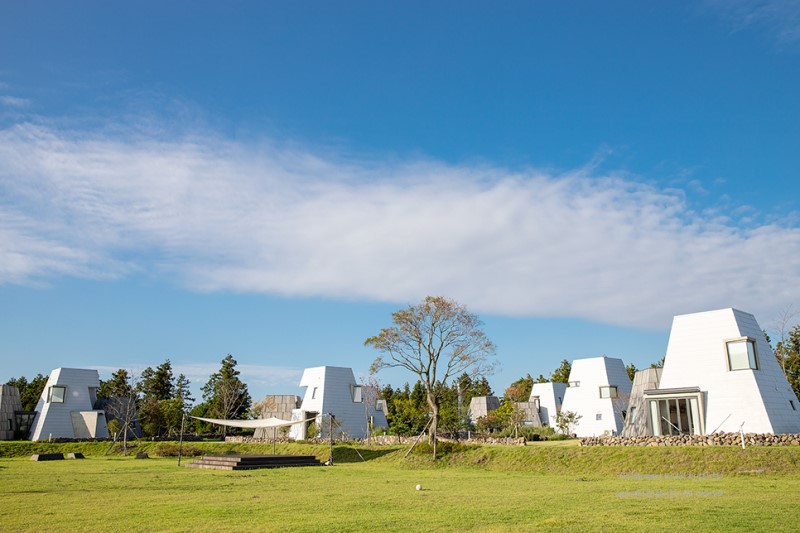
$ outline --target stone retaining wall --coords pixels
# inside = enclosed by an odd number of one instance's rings
[[[225,442],[232,443],[254,443],[256,444],[271,443],[274,441],[280,443],[285,443],[294,442],[294,440],[287,437],[277,437],[277,440],[270,437],[266,438],[262,438],[245,436],[225,436]]]
[[[518,438],[504,437],[483,437],[473,436],[472,438],[458,440],[439,437],[439,442],[458,442],[468,444],[490,444],[513,445],[525,445],[525,439],[522,437]],[[412,444],[419,438],[415,436],[410,437],[391,435],[382,435],[380,436],[373,436],[370,441],[372,445],[383,445]],[[237,443],[271,443],[274,441],[270,438],[261,438],[238,436],[227,436],[224,442]],[[324,439],[308,439],[307,442],[326,444],[329,440]],[[295,442],[292,439],[279,437],[276,442],[282,443]],[[362,444],[367,444],[367,439],[359,439],[350,441]],[[427,441],[427,435],[418,439],[421,443]],[[336,442],[341,443],[338,439]]]
[[[472,438],[459,441],[450,441],[453,442],[459,442],[467,444],[491,444],[524,446],[526,443],[525,437],[512,438],[514,437],[494,437],[488,436],[484,437],[474,436]],[[442,440],[447,441],[447,439],[439,439]]]
[[[581,446],[741,446],[742,439],[740,433],[716,433],[709,435],[654,436],[628,437],[585,437],[580,439]],[[781,446],[800,445],[800,434],[762,434],[744,433],[745,446]]]

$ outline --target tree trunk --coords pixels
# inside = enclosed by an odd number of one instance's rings
[[[438,426],[439,406],[435,399],[429,393],[428,398],[428,403],[431,410],[431,420],[429,438],[429,443],[432,447],[434,460],[436,460],[437,454],[437,446],[438,442],[437,437]]]

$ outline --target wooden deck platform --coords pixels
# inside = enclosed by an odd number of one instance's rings
[[[226,470],[241,470],[305,466],[321,466],[321,462],[313,456],[279,455],[227,455],[223,456],[204,456],[200,459],[186,464],[187,467]]]

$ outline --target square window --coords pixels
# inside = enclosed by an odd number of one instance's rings
[[[618,396],[617,386],[609,385],[611,386],[600,386],[600,398],[617,398]]]
[[[316,397],[318,388],[316,387],[315,386],[312,390],[312,397],[310,398],[315,399]]]
[[[754,341],[750,339],[739,339],[726,342],[726,346],[728,359],[729,369],[732,370],[758,369],[757,360]]]
[[[602,415],[601,413],[597,413],[596,416],[596,420],[598,421],[602,420]]]
[[[66,395],[66,386],[51,386],[48,393],[48,402],[53,403],[64,403]]]
[[[362,386],[356,385],[357,386],[353,386],[353,402],[356,403],[360,403],[363,401],[362,396]]]

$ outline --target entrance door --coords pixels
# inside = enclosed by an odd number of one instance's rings
[[[687,397],[678,397],[654,399],[649,400],[650,406],[650,418],[651,426],[654,435],[685,435],[700,434],[702,430],[702,422],[697,397],[689,396]]]

